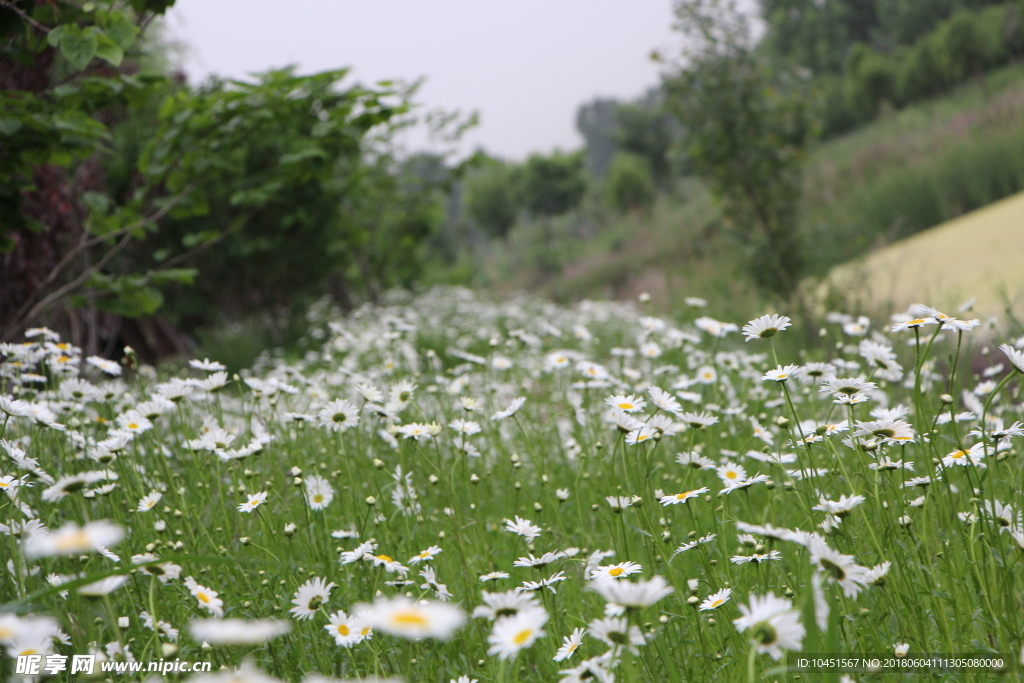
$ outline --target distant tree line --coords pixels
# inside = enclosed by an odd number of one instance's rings
[[[763,12],[769,28],[758,49],[777,67],[802,68],[814,79],[822,134],[826,137],[847,131],[872,119],[884,105],[899,107],[931,97],[988,70],[1008,64],[1024,56],[1024,3],[1001,0],[764,0]]]
[[[586,144],[582,150],[570,153],[533,154],[520,164],[482,155],[466,177],[461,189],[461,208],[471,227],[492,238],[504,238],[518,220],[548,219],[577,209],[589,191],[612,212],[643,211],[651,207],[659,190],[668,190],[682,170],[678,144],[682,134],[682,127],[667,108],[661,89],[654,89],[634,101],[596,99],[579,107],[575,123]]]

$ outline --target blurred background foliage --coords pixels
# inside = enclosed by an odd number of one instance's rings
[[[169,65],[158,22],[173,0],[74,3],[1,0],[0,19],[0,329],[8,341],[29,325],[50,324],[93,353],[115,354],[126,342],[150,358],[205,349],[285,344],[301,334],[303,310],[324,294],[343,309],[378,299],[387,288],[459,282],[504,293],[526,288],[563,300],[651,293],[662,308],[677,307],[687,295],[713,297],[740,317],[795,294],[804,277],[823,275],[842,261],[1024,189],[1024,2],[983,0],[762,0],[757,19],[726,0],[675,2],[681,50],[652,56],[664,65],[662,84],[629,101],[603,98],[580,104],[575,117],[583,148],[534,154],[523,160],[498,159],[481,150],[459,162],[450,154],[408,153],[395,144],[397,132],[427,118],[454,142],[474,119],[456,114],[422,116],[413,84],[351,82],[345,69],[306,76],[282,67],[245,82],[216,80],[194,85]]]

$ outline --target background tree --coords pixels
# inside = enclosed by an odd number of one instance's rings
[[[732,3],[714,0],[692,0],[675,4],[678,23],[688,49],[664,82],[669,102],[687,131],[688,150],[695,170],[706,179],[713,193],[723,202],[724,212],[749,249],[748,265],[755,281],[765,289],[783,296],[793,293],[805,268],[796,229],[801,185],[801,165],[811,129],[808,101],[799,82],[767,69],[756,56],[747,17]]]
[[[622,212],[633,210],[646,212],[653,205],[656,195],[656,189],[647,160],[635,154],[621,153],[616,155],[608,171],[605,181],[605,189],[609,204],[616,210]]]
[[[585,142],[587,165],[589,172],[596,177],[603,177],[615,154],[616,146],[614,137],[617,125],[616,114],[621,102],[613,98],[596,98],[590,102],[580,105],[577,110],[576,127]]]
[[[565,154],[557,151],[550,155],[535,154],[530,156],[522,167],[521,189],[524,208],[539,220],[542,235],[540,243],[534,246],[537,264],[545,273],[558,273],[563,266],[555,243],[552,219],[577,207],[585,195],[587,186],[583,168],[584,152]]]
[[[521,207],[519,184],[520,176],[515,167],[497,160],[488,158],[476,171],[468,175],[465,181],[462,198],[463,206],[468,216],[487,234],[498,239],[503,239],[515,223]]]
[[[582,153],[564,154],[559,151],[547,156],[536,154],[530,156],[523,167],[522,189],[524,205],[533,215],[550,217],[559,215],[576,207],[582,199],[586,189],[586,183],[583,171],[583,163],[584,157]]]
[[[657,185],[663,188],[667,187],[673,176],[673,152],[681,133],[680,126],[676,120],[665,108],[660,89],[650,92],[638,101],[620,104],[616,110],[615,116],[616,124],[613,137],[617,151],[641,157],[645,160],[651,177]]]

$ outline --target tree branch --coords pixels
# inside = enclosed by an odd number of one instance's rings
[[[0,0],[0,7],[5,7],[11,10],[20,16],[25,21],[35,28],[44,32],[48,33],[52,30],[34,19],[23,10],[10,1],[6,0]]]
[[[88,268],[76,278],[43,299],[38,303],[25,315],[15,320],[11,326],[4,334],[4,340],[9,339],[29,321],[44,311],[51,305],[64,297],[87,281],[91,275],[107,264],[114,256],[125,248],[131,239],[131,234],[126,234],[122,240],[109,251],[95,264]]]
[[[15,320],[19,323],[31,319],[32,315],[25,313],[44,289],[54,282],[77,255],[92,247],[111,239],[123,236],[158,221],[186,196],[194,188],[196,183],[192,183],[174,197],[164,206],[153,214],[119,230],[89,239],[85,239],[87,232],[83,231],[83,240],[65,255],[49,274],[36,288],[33,294],[18,311],[15,316]],[[14,329],[18,330],[18,324],[14,324]]]

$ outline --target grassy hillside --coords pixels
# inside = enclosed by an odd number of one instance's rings
[[[941,98],[885,114],[869,126],[817,146],[807,162],[801,227],[813,276],[824,276],[838,264],[1024,189],[1024,66],[1013,66],[992,73]],[[765,304],[753,290],[743,270],[745,248],[739,232],[724,224],[716,206],[698,180],[684,180],[672,197],[663,197],[649,214],[613,215],[594,196],[580,212],[553,220],[548,226],[522,223],[513,228],[506,243],[483,244],[464,256],[475,272],[471,284],[505,292],[526,288],[560,300],[603,297],[631,297],[646,290],[662,308],[683,306],[684,297],[701,296],[741,317],[756,314]]]
[[[868,127],[821,145],[814,153],[807,167],[802,215],[802,232],[819,276],[838,263],[986,205],[1024,189],[1024,65],[1002,69],[947,96],[884,116]]]

